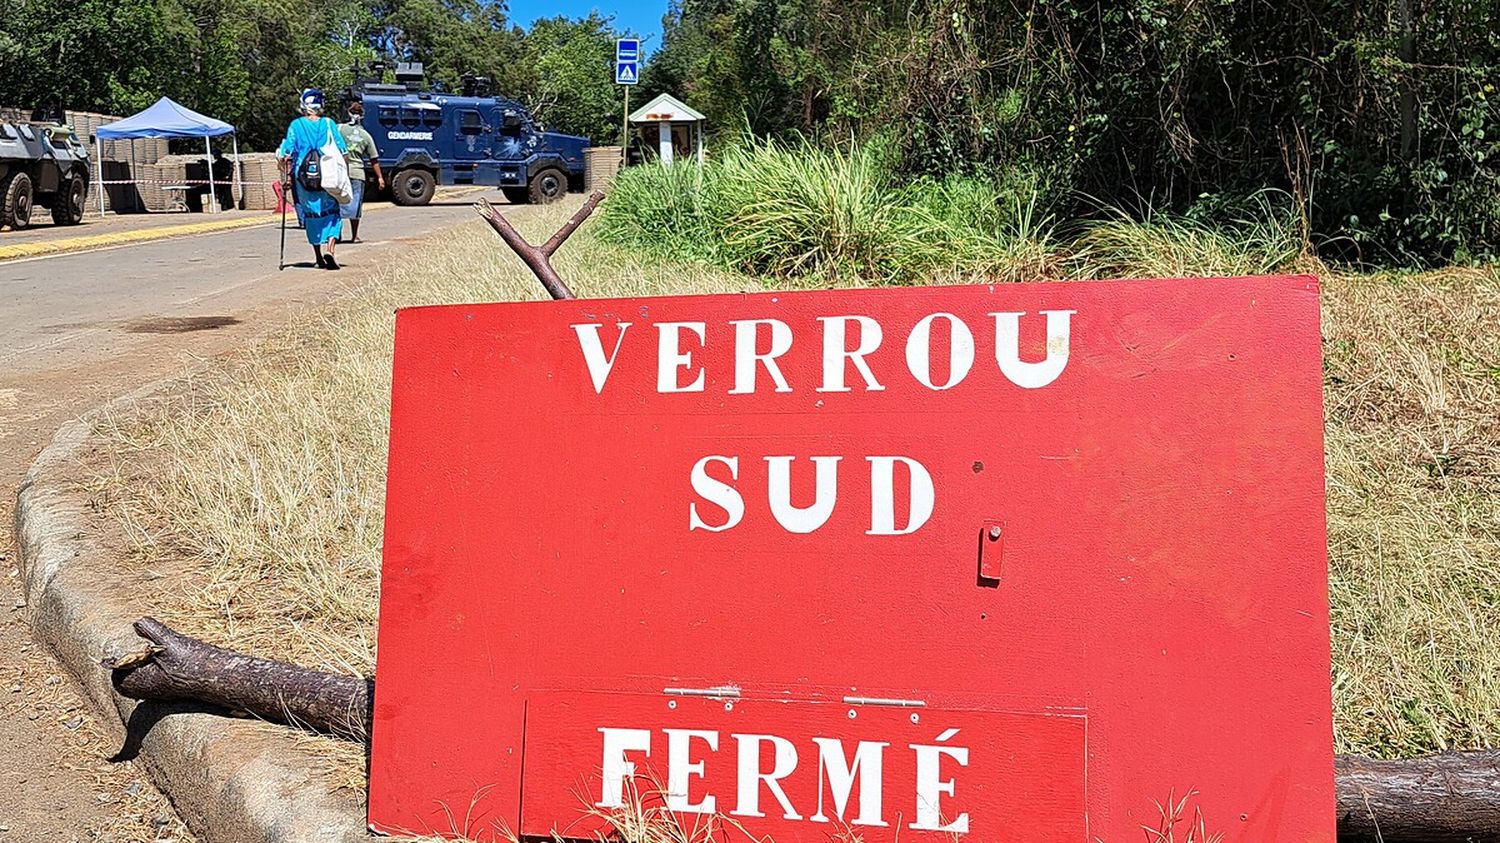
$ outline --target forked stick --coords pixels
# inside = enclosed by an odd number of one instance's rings
[[[590,215],[606,195],[596,190],[575,214],[541,246],[532,245],[513,227],[507,218],[486,199],[481,199],[475,206],[478,213],[485,219],[501,238],[523,261],[533,272],[553,299],[573,299],[575,296],[550,263],[550,258],[566,240]]]

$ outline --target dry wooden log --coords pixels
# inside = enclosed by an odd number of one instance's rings
[[[1387,843],[1448,843],[1455,840],[1470,843],[1495,843],[1500,840],[1500,750],[1448,752],[1416,759],[1377,760],[1341,755],[1336,762],[1339,841],[1383,841]]]
[[[134,622],[135,631],[152,644],[147,649],[121,657],[103,660],[103,666],[111,671],[112,686],[123,696],[139,700],[204,702],[269,720],[355,740],[364,740],[368,736],[374,683],[362,677],[332,674],[233,652],[176,632],[149,616]]]
[[[153,619],[143,617],[134,626],[153,646],[125,657],[105,660],[116,689],[124,696],[141,700],[207,702],[224,708],[247,711],[263,719],[303,727],[357,741],[368,739],[374,680],[336,675],[235,653],[180,634]],[[1346,843],[1500,843],[1500,751],[1448,752],[1423,758],[1389,761],[1340,756],[1336,766],[1339,841]]]
[[[516,253],[538,278],[553,299],[571,299],[575,297],[571,290],[551,265],[550,258],[563,243],[587,218],[606,196],[601,192],[595,191],[575,214],[541,246],[532,245],[515,229],[502,213],[485,199],[475,204],[476,209],[510,248]]]

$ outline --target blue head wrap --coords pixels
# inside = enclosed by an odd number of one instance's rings
[[[314,88],[303,90],[300,97],[301,108],[304,112],[311,111],[315,111],[322,112],[324,104],[324,96],[321,90]]]

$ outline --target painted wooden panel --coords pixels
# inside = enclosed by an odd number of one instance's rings
[[[897,825],[894,811],[917,787],[910,712],[872,701],[908,701],[955,718],[950,726],[921,717],[921,744],[954,727],[992,775],[953,775],[953,806],[969,805],[970,834],[982,840],[1135,840],[1159,819],[1155,803],[1196,790],[1190,805],[1230,841],[1332,841],[1334,828],[1317,284],[1310,277],[1282,277],[893,289],[448,306],[399,312],[369,811],[374,828],[489,836],[575,824],[588,805],[558,796],[558,782],[602,782],[605,727],[650,733],[653,764],[668,755],[666,728],[719,731],[720,751],[704,756],[705,776],[723,776],[733,734],[781,735],[797,748],[787,798],[807,818],[819,768],[812,738],[887,742],[892,780],[880,825],[858,828],[866,843],[943,833]],[[1065,764],[1073,736],[1021,727],[1061,712],[1088,726],[1083,766]],[[769,813],[755,828],[783,841],[812,839],[819,829]],[[1017,826],[1007,792],[1047,805],[1045,833]],[[693,721],[705,689],[734,689],[738,708]],[[714,779],[714,795],[732,805],[738,785]]]

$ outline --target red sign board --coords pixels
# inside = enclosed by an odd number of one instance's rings
[[[1157,806],[1183,799],[1228,841],[1334,841],[1334,822],[1317,284],[1308,277],[828,291],[431,307],[400,311],[397,332],[369,817],[375,830],[497,838],[509,833],[588,837],[622,812],[789,843],[852,834],[866,841],[1131,841],[1163,822]]]

